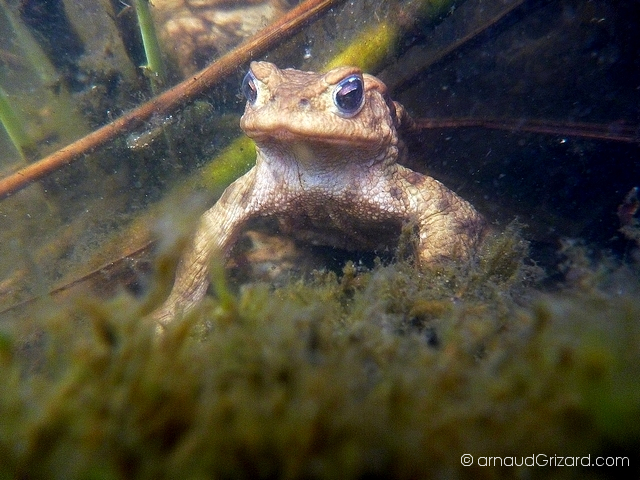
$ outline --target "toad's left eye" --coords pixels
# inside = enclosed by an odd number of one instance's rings
[[[338,109],[339,114],[345,117],[351,117],[358,113],[364,104],[364,89],[363,80],[361,75],[354,74],[347,77],[339,82],[336,87],[333,95],[334,103]]]
[[[250,69],[245,76],[242,83],[241,89],[242,93],[245,97],[249,103],[253,105],[257,99],[257,89],[255,81],[255,76]]]

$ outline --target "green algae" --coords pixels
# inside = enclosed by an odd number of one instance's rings
[[[514,225],[488,241],[478,260],[466,265],[451,264],[432,271],[417,268],[408,254],[405,260],[367,270],[348,262],[341,273],[317,272],[308,280],[294,279],[279,289],[264,283],[245,284],[237,292],[225,283],[222,270],[213,268],[215,291],[222,301],[209,296],[195,312],[171,325],[160,337],[142,318],[149,303],[122,295],[106,303],[84,298],[51,313],[28,345],[20,341],[23,328],[5,329],[0,344],[0,374],[4,387],[0,397],[0,477],[17,478],[361,478],[367,476],[390,478],[511,478],[515,476],[573,478],[606,476],[606,471],[543,467],[526,469],[461,467],[461,454],[478,456],[599,455],[636,451],[640,442],[640,386],[640,304],[635,293],[615,294],[599,282],[558,293],[542,293],[531,288],[539,272],[524,263],[528,249]]]

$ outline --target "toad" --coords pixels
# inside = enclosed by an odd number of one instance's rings
[[[353,67],[340,67],[323,74],[289,69],[281,70],[271,63],[253,62],[243,81],[242,91],[248,102],[240,124],[245,133],[256,142],[256,166],[229,186],[215,205],[202,216],[190,247],[179,263],[174,286],[164,305],[152,315],[162,325],[192,308],[205,295],[208,285],[208,267],[212,258],[228,255],[239,235],[252,220],[268,217],[278,218],[280,233],[291,235],[300,241],[350,250],[382,251],[396,246],[403,225],[413,225],[417,231],[417,257],[422,266],[436,265],[444,261],[469,259],[482,237],[485,224],[483,218],[472,206],[438,181],[402,166],[398,161],[402,150],[397,130],[412,123],[402,106],[389,98],[385,86],[380,80]]]

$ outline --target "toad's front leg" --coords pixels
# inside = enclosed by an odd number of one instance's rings
[[[151,318],[163,326],[168,324],[177,316],[187,313],[204,297],[209,283],[209,263],[214,256],[224,259],[236,240],[246,222],[259,212],[260,202],[255,198],[254,189],[256,175],[255,168],[230,185],[213,207],[204,213],[200,219],[197,230],[189,247],[179,263],[172,291],[161,307],[151,314]]]
[[[405,199],[406,211],[411,222],[416,222],[419,229],[419,235],[418,256],[422,264],[436,264],[442,261],[455,260],[465,260],[471,257],[476,251],[486,231],[486,222],[473,206],[433,178],[412,171],[403,167],[398,167],[396,180],[399,180],[406,195]]]

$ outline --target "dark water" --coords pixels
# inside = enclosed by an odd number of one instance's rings
[[[424,133],[424,158],[431,171],[450,179],[486,213],[503,221],[515,215],[529,225],[532,240],[553,245],[561,237],[581,238],[622,254],[630,245],[619,235],[620,222],[615,212],[629,191],[640,182],[640,150],[638,141],[640,110],[640,63],[638,58],[639,36],[630,19],[640,14],[638,2],[560,2],[528,2],[471,42],[447,56],[413,79],[413,83],[402,87],[399,98],[420,116],[442,118],[506,119],[514,129],[510,132],[479,128],[446,129]],[[548,123],[558,133],[538,134],[521,131],[520,126],[531,120]],[[628,127],[627,140],[607,140],[606,136],[617,131],[622,126]],[[590,138],[582,123],[599,127],[604,138]],[[459,10],[469,8],[473,2],[466,2]]]

